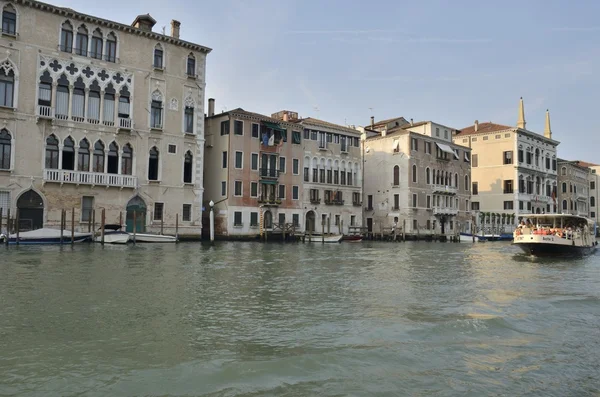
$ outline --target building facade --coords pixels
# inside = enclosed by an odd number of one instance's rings
[[[478,216],[478,223],[485,225],[491,223],[505,227],[508,233],[521,217],[534,213],[556,213],[558,208],[556,199],[557,189],[557,161],[556,152],[559,142],[552,139],[549,114],[546,114],[546,126],[544,136],[526,129],[523,102],[521,98],[517,128],[493,123],[480,123],[476,120],[473,126],[466,127],[455,134],[452,141],[472,148],[471,172],[472,178],[472,197],[471,208]],[[502,219],[500,223],[496,222],[498,218]]]
[[[302,167],[303,151],[302,127],[295,123],[247,111],[240,108],[219,114],[214,114],[214,99],[210,99],[208,114],[206,118],[206,141],[205,208],[209,208],[209,201],[214,202],[215,226],[215,235],[220,237],[241,238],[253,238],[266,231],[272,231],[282,224],[294,224],[297,230],[301,230],[303,214],[303,184]]]
[[[590,205],[589,184],[590,169],[579,164],[579,161],[569,161],[558,158],[558,212],[565,214],[577,215],[586,217],[590,216]]]
[[[365,222],[369,232],[380,233],[388,232],[395,223],[408,234],[419,235],[453,235],[463,231],[470,232],[472,220],[470,213],[471,183],[470,148],[451,142],[454,129],[429,121],[416,123],[406,122],[395,125],[397,119],[392,119],[393,124],[391,129],[387,129],[388,123],[371,123],[376,126],[383,124],[387,125],[377,129],[378,135],[369,137],[365,133],[364,150],[365,179],[364,188],[364,212]]]
[[[13,215],[19,209],[21,230],[60,225],[62,210],[76,209],[76,230],[87,230],[91,219],[95,217],[96,227],[100,222],[98,209],[106,210],[106,223],[122,222],[132,231],[135,212],[136,231],[174,231],[177,217],[181,234],[199,235],[201,230],[202,178],[204,139],[203,107],[205,83],[205,59],[211,49],[179,39],[180,23],[172,20],[170,36],[151,32],[155,21],[148,15],[141,15],[130,25],[109,21],[36,1],[17,0],[11,3],[3,2],[2,56],[0,62],[0,140],[2,159],[0,166],[0,201],[4,214],[10,209]]]

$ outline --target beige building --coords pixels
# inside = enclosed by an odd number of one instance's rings
[[[474,125],[464,128],[456,133],[452,139],[455,143],[470,147],[472,151],[471,171],[472,179],[472,210],[479,215],[487,215],[484,222],[486,225],[501,215],[501,226],[509,233],[520,217],[535,213],[555,213],[557,209],[556,201],[557,177],[557,161],[556,152],[559,142],[552,139],[549,114],[546,114],[546,124],[544,136],[526,129],[524,106],[521,98],[517,127],[511,127],[490,122],[482,123],[475,121]],[[483,217],[478,216],[478,221]]]
[[[588,204],[589,210],[589,217],[597,223],[599,219],[600,205],[598,202],[598,198],[600,193],[600,185],[599,187],[600,180],[599,176],[600,170],[600,165],[579,161],[580,165],[588,168],[589,172],[588,174],[589,196],[589,200]]]
[[[118,223],[121,217],[128,230],[133,230],[133,214],[136,210],[137,231],[158,231],[162,221],[166,232],[173,232],[177,215],[181,234],[199,235],[201,230],[202,174],[204,139],[203,108],[205,81],[205,58],[211,49],[179,39],[180,23],[172,20],[170,36],[152,32],[155,21],[148,15],[140,15],[130,26],[35,1],[17,0],[11,3],[3,2],[0,72],[0,154],[0,204],[4,213],[20,211],[21,230],[49,226],[59,226],[61,210],[76,211],[76,230],[86,230],[93,210],[106,209],[106,223]],[[95,218],[97,224],[101,221],[98,213]]]
[[[470,148],[451,142],[455,129],[429,121],[415,123],[399,118],[376,123],[372,120],[372,127],[378,134],[371,137],[366,130],[364,145],[364,164],[365,168],[364,183],[364,214],[366,226],[370,232],[379,233],[388,231],[397,222],[398,229],[405,228],[406,233],[416,235],[453,235],[462,231],[469,232],[471,227],[470,202],[471,173],[470,160]]]
[[[578,161],[569,161],[558,158],[558,203],[559,207],[558,212],[565,214],[570,214],[588,217],[589,215],[589,179],[590,170],[586,167],[580,165]]]

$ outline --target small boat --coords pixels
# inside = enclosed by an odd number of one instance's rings
[[[340,235],[317,235],[313,234],[310,238],[310,242],[314,242],[319,243],[319,242],[330,243],[338,243],[342,241],[343,235],[339,234]]]
[[[498,241],[509,241],[513,240],[513,235],[510,233],[504,233],[500,234],[475,234],[475,242]],[[473,234],[469,233],[460,233],[460,242],[473,242]]]
[[[165,235],[154,234],[142,233],[137,233],[134,235],[133,233],[129,233],[131,239],[136,243],[173,243],[177,242],[177,238],[175,236]]]
[[[112,225],[104,225],[104,243],[109,244],[127,244],[131,239],[129,233],[120,230],[123,226],[116,224]],[[102,242],[101,228],[95,239],[96,242]]]
[[[344,237],[343,235],[342,241],[353,242],[361,242],[362,240],[362,236],[360,235],[345,235]]]
[[[35,230],[19,233],[18,242],[20,244],[26,245],[39,244],[61,244],[61,229],[41,228]],[[73,235],[75,243],[87,242],[92,240],[92,233],[83,233],[75,232]],[[71,241],[71,230],[62,230],[62,244],[69,244]],[[7,236],[3,235],[2,240],[5,242],[7,238],[9,244],[17,244],[17,234],[11,234]]]
[[[537,256],[560,255],[585,255],[593,253],[596,249],[598,244],[595,238],[595,225],[594,221],[581,216],[562,214],[533,214],[528,216],[528,224],[521,224],[514,232],[514,244],[520,248],[526,253]]]
[[[487,241],[486,237],[479,235],[477,235],[473,236],[473,234],[467,233],[460,233],[459,241],[465,243],[479,242],[483,242]]]

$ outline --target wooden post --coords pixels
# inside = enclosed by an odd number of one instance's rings
[[[160,234],[163,235],[164,223],[164,210],[163,213],[161,215],[161,227]]]
[[[75,219],[75,208],[72,208],[71,225],[71,243],[73,246],[74,242],[74,237]]]
[[[8,208],[7,211],[7,237],[5,242],[7,246],[9,244],[10,228],[11,224],[10,219],[10,208]]]
[[[122,227],[122,211],[119,211],[119,226]]]
[[[283,223],[282,228],[282,241],[286,242],[285,241],[285,235],[286,237],[285,230],[285,223]]]
[[[406,241],[405,237],[406,233],[406,219],[403,219],[403,223],[402,236],[402,241],[404,242]]]
[[[19,208],[17,208],[16,213],[16,244],[19,245],[19,238],[20,226],[19,228],[20,222],[20,212]]]
[[[133,212],[133,242],[135,245],[136,241],[136,232],[137,228],[136,217],[137,212],[135,209]]]
[[[472,219],[473,224],[472,227],[471,231],[472,233],[472,241],[474,244],[476,240],[475,236],[476,226],[475,222],[476,222],[475,216],[473,216]]]
[[[343,220],[340,220],[340,233],[341,235],[345,234],[342,232],[344,231],[343,226]]]
[[[92,231],[94,234],[95,236],[95,217],[96,211],[94,208],[92,211]]]
[[[92,214],[91,212],[94,210],[90,210],[90,212],[88,215],[88,233],[91,233],[92,231]]]
[[[4,208],[0,207],[0,234],[2,234],[2,226],[3,220],[2,222],[3,209]],[[8,239],[8,236],[7,237]]]
[[[177,212],[176,216],[175,229],[175,234],[177,244],[179,242],[178,233],[178,223],[179,217]]]
[[[322,219],[322,244],[324,244],[325,234],[325,223]]]
[[[61,213],[60,228],[60,242],[61,246],[63,244],[64,230],[65,210],[64,209],[61,209]]]
[[[330,221],[331,220],[330,217],[327,217],[327,234],[329,235],[331,234]]]
[[[104,245],[105,235],[105,208],[102,208],[101,219],[101,244]]]

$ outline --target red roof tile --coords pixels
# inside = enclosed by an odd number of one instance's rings
[[[457,135],[461,136],[468,135],[483,133],[488,133],[515,128],[509,126],[497,124],[489,122],[485,122],[483,123],[479,123],[477,131],[475,131],[475,127],[474,125],[466,127],[457,132]]]

